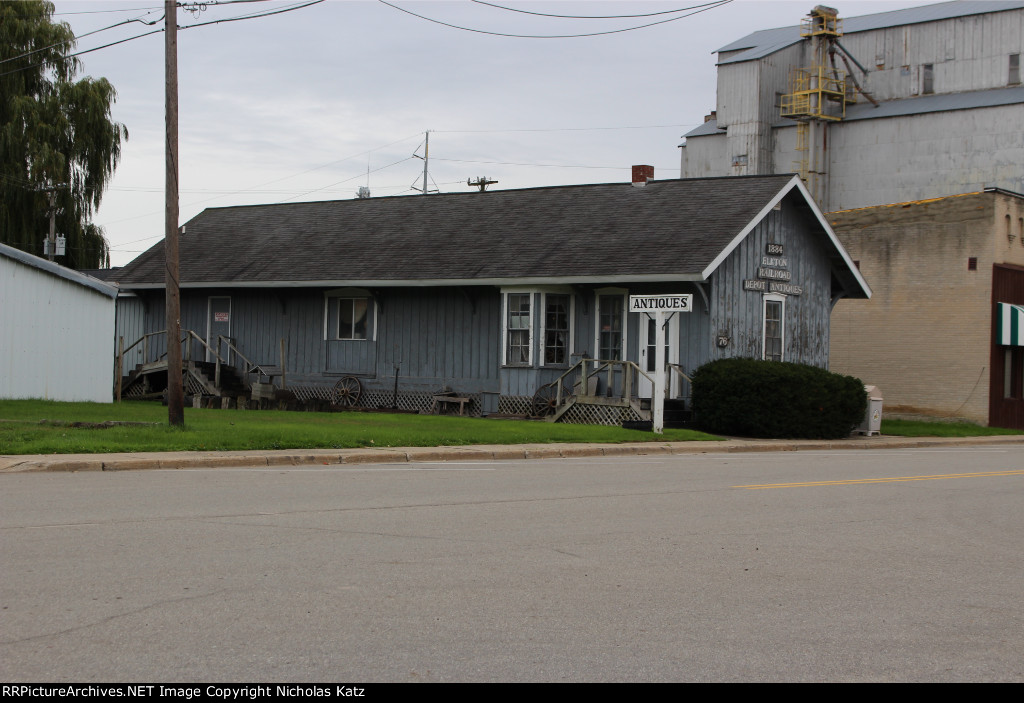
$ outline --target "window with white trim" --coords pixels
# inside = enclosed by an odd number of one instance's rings
[[[784,356],[784,319],[785,297],[777,295],[765,295],[763,301],[763,338],[762,359],[772,361],[782,361]]]
[[[600,294],[598,298],[598,337],[597,342],[598,358],[602,360],[621,360],[624,354],[623,349],[625,315],[624,317],[625,296],[621,294]]]
[[[325,292],[324,321],[324,341],[363,341],[374,340],[376,336],[376,310],[373,298],[361,289],[351,288]]]
[[[543,364],[547,366],[552,365],[564,365],[568,363],[572,338],[571,330],[572,310],[572,298],[569,294],[544,293],[543,298],[544,313],[543,320]]]
[[[337,339],[342,340],[365,340],[367,336],[367,325],[369,302],[367,298],[338,298]]]
[[[506,303],[505,328],[505,364],[511,366],[532,366],[532,293],[507,293],[505,299]]]

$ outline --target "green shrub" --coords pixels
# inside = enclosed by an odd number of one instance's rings
[[[835,374],[819,368],[800,364],[742,359],[726,359],[708,363],[697,370],[693,377],[692,392],[695,420],[700,428],[710,432],[729,435],[768,438],[845,438],[863,420],[867,405],[867,398],[862,382],[857,378]]]

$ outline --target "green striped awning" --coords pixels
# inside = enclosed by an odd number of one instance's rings
[[[997,318],[997,344],[1011,346],[1024,346],[1024,306],[1005,303],[998,303]]]

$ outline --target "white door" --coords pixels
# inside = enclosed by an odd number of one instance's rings
[[[656,331],[654,318],[642,313],[639,324],[639,346],[640,354],[639,367],[653,379],[656,366]],[[679,357],[678,343],[679,335],[679,312],[670,316],[665,324],[665,353],[666,365],[672,363],[678,363]],[[646,377],[640,374],[638,384],[638,397],[651,398],[653,394],[653,382]],[[675,373],[668,372],[666,376],[666,389],[667,397],[676,397],[679,392],[679,379]]]

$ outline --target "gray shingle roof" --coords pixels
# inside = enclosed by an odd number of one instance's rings
[[[607,279],[632,275],[646,281],[657,275],[676,280],[701,279],[701,273],[794,177],[787,175],[652,181],[641,189],[627,183],[554,187],[516,190],[233,207],[207,209],[188,222],[180,242],[181,284],[271,285],[285,282],[295,285],[362,285],[410,282],[488,282],[521,279]],[[162,241],[124,268],[116,278],[123,289],[164,283]]]
[[[840,15],[844,34],[947,19],[977,14],[1013,10],[1024,8],[1024,0],[956,0],[956,1],[925,5],[918,7],[847,18]],[[720,48],[716,52],[727,52],[743,50],[740,54],[721,60],[719,65],[759,59],[801,41],[799,25],[757,31]]]

